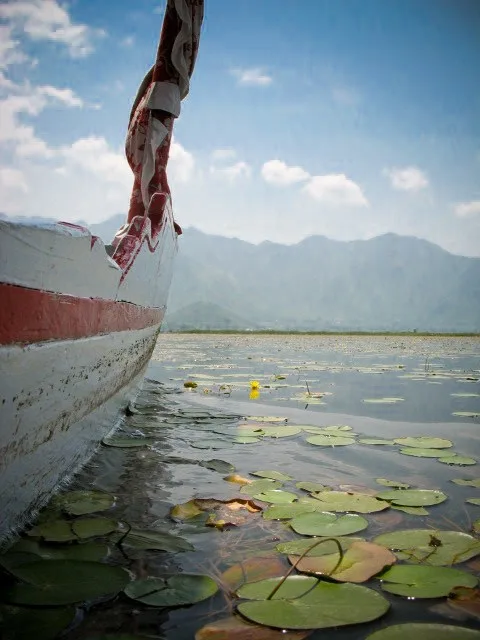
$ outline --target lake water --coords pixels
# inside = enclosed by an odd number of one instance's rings
[[[137,528],[166,531],[182,536],[194,546],[194,550],[174,554],[138,549],[124,557],[114,545],[108,561],[123,564],[138,578],[183,572],[208,574],[221,585],[221,572],[253,556],[271,556],[279,542],[302,538],[283,522],[262,519],[261,513],[244,515],[238,525],[221,529],[205,526],[205,519],[174,521],[170,516],[171,507],[199,497],[226,501],[238,497],[248,500],[240,485],[223,480],[227,474],[198,464],[216,458],[234,466],[236,474],[255,480],[252,471],[273,470],[290,476],[283,489],[308,496],[294,485],[298,480],[320,483],[341,491],[368,492],[386,490],[375,481],[376,477],[405,482],[416,488],[442,490],[449,498],[441,504],[427,507],[428,515],[412,515],[393,509],[367,514],[368,527],[357,535],[369,540],[384,532],[406,529],[458,530],[469,533],[480,516],[480,507],[464,501],[479,497],[479,489],[452,483],[452,478],[478,479],[478,464],[463,466],[441,463],[438,459],[400,454],[398,445],[361,444],[360,439],[430,436],[451,439],[456,453],[478,460],[480,454],[480,340],[472,338],[185,335],[161,334],[147,376],[147,381],[132,415],[125,418],[121,436],[153,438],[151,446],[132,448],[102,446],[69,489],[97,489],[117,496],[115,506],[105,514]],[[231,615],[237,602],[226,587],[211,598],[189,607],[168,610],[147,607],[121,596],[80,611],[65,638],[72,640],[127,633],[140,637],[188,640],[204,625]],[[387,615],[369,624],[313,632],[309,637],[345,640],[365,638],[376,629],[403,622],[428,621],[479,628],[478,618],[453,614],[445,605],[445,599],[409,599],[381,592],[392,604]],[[265,428],[347,426],[355,433],[355,442],[347,446],[316,446],[306,440],[314,434],[304,430],[288,437],[261,437],[250,443],[241,427],[249,416],[282,418],[283,422],[259,423],[252,430]],[[478,574],[478,557],[454,566]],[[372,578],[364,585],[380,592],[379,579]],[[184,388],[184,382],[196,383],[196,388]],[[278,638],[301,637],[278,633]],[[285,572],[290,565],[283,555]]]

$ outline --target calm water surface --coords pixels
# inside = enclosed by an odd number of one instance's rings
[[[195,545],[195,552],[168,554],[149,550],[130,559],[127,564],[137,577],[180,571],[207,573],[216,579],[226,568],[254,554],[271,552],[279,541],[299,537],[284,524],[253,518],[251,525],[220,531],[200,525],[174,523],[168,515],[172,506],[195,497],[228,499],[239,495],[239,486],[225,481],[223,475],[194,463],[214,458],[230,462],[241,476],[260,469],[274,469],[290,475],[295,481],[308,480],[336,487],[353,485],[381,490],[374,479],[380,476],[408,482],[417,488],[441,488],[450,497],[444,504],[429,508],[429,516],[414,516],[391,510],[366,516],[370,527],[360,534],[369,540],[382,532],[405,528],[454,527],[469,531],[480,510],[464,500],[478,495],[478,489],[458,486],[449,481],[454,478],[478,478],[478,466],[450,466],[429,458],[417,458],[399,454],[398,447],[355,444],[342,447],[321,447],[308,444],[305,432],[288,438],[268,438],[252,444],[233,444],[231,436],[238,432],[239,416],[281,416],[291,424],[319,426],[349,424],[358,435],[392,438],[413,435],[435,435],[452,439],[456,452],[480,458],[480,418],[452,415],[458,412],[480,413],[480,340],[465,338],[317,337],[270,336],[170,335],[160,336],[135,414],[126,419],[122,428],[125,434],[154,436],[156,444],[146,449],[101,448],[75,482],[75,488],[95,488],[116,494],[117,503],[111,515],[135,526],[178,533]],[[83,614],[80,623],[66,635],[69,640],[122,631],[158,638],[181,640],[194,637],[195,631],[212,620],[226,617],[232,609],[232,600],[220,593],[199,605],[170,611],[144,608],[121,598],[95,607]],[[432,609],[440,600],[413,601],[385,594],[392,603],[391,611],[378,621],[366,625],[316,632],[309,637],[337,640],[363,639],[376,629],[398,622],[427,620],[479,628],[473,618],[455,622]],[[251,380],[260,383],[258,398],[251,399]],[[198,386],[195,390],[184,389],[184,381],[195,381]],[[366,585],[377,590],[380,582],[372,578]],[[458,567],[478,571],[476,562]],[[377,402],[385,398],[397,398],[393,403]],[[126,561],[115,551],[112,560]]]

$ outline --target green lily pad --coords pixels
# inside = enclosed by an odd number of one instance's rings
[[[230,448],[231,444],[231,440],[209,439],[204,440],[199,440],[194,442],[190,442],[190,446],[200,449],[221,449]]]
[[[22,538],[9,549],[7,553],[25,553],[37,555],[36,561],[40,558],[51,560],[58,560],[62,559],[75,560],[99,561],[108,556],[109,548],[107,545],[92,542],[79,544],[62,545],[44,544],[32,539]]]
[[[207,599],[216,593],[218,589],[216,582],[206,575],[184,574],[179,574],[166,579],[151,577],[129,583],[123,592],[130,598],[150,606],[161,607],[173,607],[192,604]]]
[[[480,412],[460,411],[456,411],[458,412],[453,412],[452,415],[457,416],[463,417],[474,418],[480,417]]]
[[[359,583],[364,582],[396,562],[396,557],[391,551],[382,546],[367,541],[358,541],[353,543],[345,553],[338,566],[339,552],[318,557],[305,556],[300,560],[300,556],[290,555],[289,560],[299,572],[328,576],[340,582],[348,582]]]
[[[413,563],[419,562],[433,566],[444,566],[464,562],[480,554],[480,542],[470,535],[459,531],[444,531],[429,529],[410,529],[381,534],[372,541],[387,547],[396,552],[399,557]]]
[[[480,506],[480,498],[475,497],[473,498],[469,498],[465,500],[465,502],[471,504],[475,505]]]
[[[375,632],[367,637],[366,640],[412,640],[419,637],[423,640],[480,640],[480,631],[458,626],[427,623],[407,623],[390,626]]]
[[[251,496],[282,487],[282,483],[278,481],[267,479],[262,479],[260,480],[256,480],[248,484],[241,486],[240,493]]]
[[[113,495],[99,491],[83,491],[74,491],[62,494],[53,499],[53,506],[57,506],[70,515],[84,515],[106,510],[112,507],[116,501]]]
[[[72,521],[56,520],[37,525],[26,534],[33,537],[39,537],[48,542],[65,542],[110,534],[117,529],[118,524],[116,521],[99,517],[101,518],[88,518]]]
[[[474,393],[452,393],[449,395],[456,397],[480,397],[480,394]]]
[[[291,480],[291,476],[282,473],[274,470],[260,470],[262,471],[251,472],[250,471],[251,475],[269,479],[276,480],[284,482]]]
[[[232,473],[235,469],[234,465],[225,461],[216,459],[211,460],[201,461],[200,460],[199,465],[208,469],[221,473]]]
[[[465,486],[480,488],[480,478],[476,478],[478,479],[453,479],[450,481],[458,485]]]
[[[476,464],[476,460],[472,458],[456,454],[451,456],[438,458],[438,461],[446,464],[455,465],[463,465],[467,466]]]
[[[434,566],[404,565],[398,565],[391,568],[381,575],[382,589],[391,593],[407,597],[426,598],[436,598],[448,595],[455,586],[475,587],[478,581],[476,577],[469,573],[448,567]]]
[[[366,519],[356,514],[349,514],[338,516],[336,514],[327,512],[315,512],[296,516],[290,523],[291,528],[297,533],[302,535],[327,537],[332,536],[342,536],[352,534],[367,528],[368,522]]]
[[[327,490],[330,490],[330,488],[318,483],[311,482],[305,481],[300,481],[295,484],[296,488],[309,492],[319,492]]]
[[[243,436],[239,435],[231,441],[235,444],[252,444],[260,441],[260,437],[250,436]]]
[[[174,520],[178,521],[182,521],[197,517],[203,513],[203,510],[199,508],[194,499],[193,499],[185,503],[178,504],[171,508],[170,513],[170,517]]]
[[[127,535],[123,534],[116,534],[117,540],[122,540],[121,544],[130,547],[138,549],[159,550],[173,553],[194,550],[193,545],[182,537],[166,532],[151,530],[144,530],[132,528]]]
[[[67,560],[43,560],[18,567],[15,571],[15,576],[22,581],[5,590],[4,597],[8,602],[15,604],[41,606],[71,604],[109,595],[114,595],[123,590],[130,580],[130,576],[126,570],[120,567],[94,562]]]
[[[393,445],[395,444],[394,440],[375,438],[363,438],[358,440],[361,444],[372,445]]]
[[[390,507],[389,503],[366,494],[335,491],[323,492],[312,494],[314,498],[320,501],[326,511],[346,512],[371,513],[381,511]]]
[[[256,422],[287,422],[288,418],[284,417],[274,416],[250,416],[246,419]]]
[[[375,481],[379,484],[383,486],[385,486],[397,489],[408,489],[411,487],[408,484],[396,481],[383,478],[377,478]]]
[[[67,627],[71,624],[75,617],[76,611],[75,607],[35,608],[28,608],[9,605],[4,605],[0,607],[0,622],[2,629],[2,637],[6,640],[40,640],[54,640]]]
[[[402,454],[416,457],[435,458],[451,457],[453,453],[448,450],[435,449],[431,449],[415,448],[402,448],[398,451]]]
[[[301,432],[301,428],[294,426],[283,426],[273,427],[275,426],[270,427],[264,426],[265,437],[277,438],[294,436]]]
[[[338,435],[320,434],[318,435],[314,435],[307,438],[306,437],[306,441],[313,445],[320,446],[345,446],[350,445],[355,443],[355,439],[351,437]]]
[[[426,449],[443,449],[452,447],[453,443],[449,440],[435,437],[420,436],[418,437],[412,437],[396,438],[395,443],[404,447]]]
[[[107,437],[102,440],[102,444],[109,447],[126,448],[138,448],[147,446],[152,445],[157,441],[153,438],[142,437],[114,436],[110,436],[112,437]]]
[[[423,507],[405,506],[401,506],[397,504],[392,504],[391,507],[392,509],[400,511],[412,515],[422,516],[429,515],[429,512]]]
[[[81,539],[88,539],[88,538],[106,535],[117,530],[118,526],[118,522],[107,518],[86,518],[82,519],[76,520],[71,525],[74,533]]]
[[[372,398],[364,399],[363,401],[364,403],[381,404],[396,404],[396,403],[404,401],[404,398],[389,397],[385,397],[383,398]]]
[[[275,504],[267,509],[263,513],[263,518],[267,520],[274,520],[291,519],[297,516],[307,513],[311,513],[315,511],[315,505],[306,503],[301,503],[297,501],[286,504]]]
[[[275,599],[288,599],[299,598],[307,593],[319,582],[317,578],[299,575],[290,575],[282,584],[274,596]],[[237,591],[237,596],[243,599],[254,600],[266,600],[269,595],[282,579],[277,577],[273,577],[261,580],[244,584]]]
[[[314,546],[321,538],[317,538],[313,541],[311,538],[307,539],[294,540],[278,544],[275,549],[280,553],[288,555],[295,555],[299,556],[308,551],[308,557],[317,557],[331,554],[338,553],[338,547],[328,536],[321,544]],[[341,546],[342,550],[346,551],[354,542],[362,540],[362,538],[354,537],[336,537],[336,539]]]
[[[296,494],[279,489],[273,489],[257,494],[253,495],[254,499],[275,504],[280,504],[291,503],[299,497]]]
[[[480,519],[476,519],[472,524],[472,531],[477,534],[480,534]]]
[[[254,426],[240,425],[238,429],[237,435],[243,437],[249,436],[254,437],[259,437],[265,435],[263,428],[263,426],[255,425]],[[231,431],[229,428],[229,434]]]
[[[377,494],[380,499],[392,502],[396,505],[413,507],[428,506],[439,504],[445,501],[447,497],[443,492],[436,490],[407,489],[384,491]]]
[[[280,629],[312,629],[329,628],[366,622],[377,619],[386,613],[389,608],[389,602],[378,593],[364,587],[347,583],[343,584],[330,583],[322,581],[303,597],[290,600],[284,600],[274,597],[270,600],[256,601],[248,601],[238,605],[238,610],[243,616],[256,623]]]

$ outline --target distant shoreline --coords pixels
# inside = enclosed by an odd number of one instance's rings
[[[177,334],[211,334],[244,335],[278,335],[333,336],[380,336],[403,337],[469,337],[480,338],[480,333],[458,332],[434,332],[412,331],[307,331],[285,330],[252,330],[230,329],[186,329],[184,330],[175,330],[165,331],[162,333]]]

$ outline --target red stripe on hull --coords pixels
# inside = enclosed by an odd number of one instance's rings
[[[94,336],[107,333],[140,329],[160,323],[164,313],[162,309],[143,307],[129,303],[110,300],[78,297],[26,288],[0,282],[0,345],[25,344],[51,340],[74,339]]]

